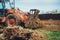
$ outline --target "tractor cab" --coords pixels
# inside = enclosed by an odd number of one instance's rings
[[[31,8],[30,13],[34,14],[35,13],[37,13],[38,15],[39,11],[38,9],[32,9]]]
[[[14,3],[10,0],[0,0],[0,16],[5,16],[8,9],[13,8],[14,8]]]
[[[37,9],[31,9],[30,11],[31,15],[32,13],[34,17],[38,16],[38,13],[41,12]]]
[[[5,13],[6,12],[5,9],[5,2],[2,0],[0,0],[0,23],[4,21],[5,20],[5,16],[4,18],[5,15],[4,16]]]
[[[12,4],[11,0],[0,0],[0,22],[4,22],[5,20],[6,14],[9,8],[13,8],[15,6],[13,4],[15,3]]]
[[[5,7],[2,0],[0,0],[0,15],[1,17],[4,13],[4,7]]]

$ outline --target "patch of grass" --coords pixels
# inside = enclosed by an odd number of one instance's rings
[[[48,39],[47,37],[45,40],[60,40],[60,31],[55,30],[51,31],[49,31],[37,29],[38,32],[40,32],[44,33],[48,35]]]

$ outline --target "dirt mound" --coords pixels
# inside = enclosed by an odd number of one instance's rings
[[[15,28],[6,28],[3,34],[5,39],[6,40],[44,40],[44,38],[47,38],[47,35],[42,33],[39,33],[35,30],[25,29],[21,27],[20,27],[16,29]],[[15,31],[13,30],[15,29]]]

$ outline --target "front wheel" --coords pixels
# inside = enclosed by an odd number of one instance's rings
[[[6,18],[6,23],[7,25],[12,27],[16,25],[18,25],[18,20],[15,15],[11,14],[9,14]]]

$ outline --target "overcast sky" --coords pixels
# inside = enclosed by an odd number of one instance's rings
[[[41,13],[53,10],[58,9],[56,10],[60,10],[60,0],[15,0],[15,7],[20,9],[24,11],[29,11],[31,9],[39,9]],[[6,4],[6,6],[9,6],[7,8],[10,6]],[[1,6],[0,5],[0,7],[1,7]]]
[[[20,8],[21,10],[28,11],[31,9],[35,9],[33,8],[41,10],[41,12],[45,11],[44,12],[53,10],[58,9],[59,11],[60,7],[60,0],[15,0],[16,2],[16,8]]]

